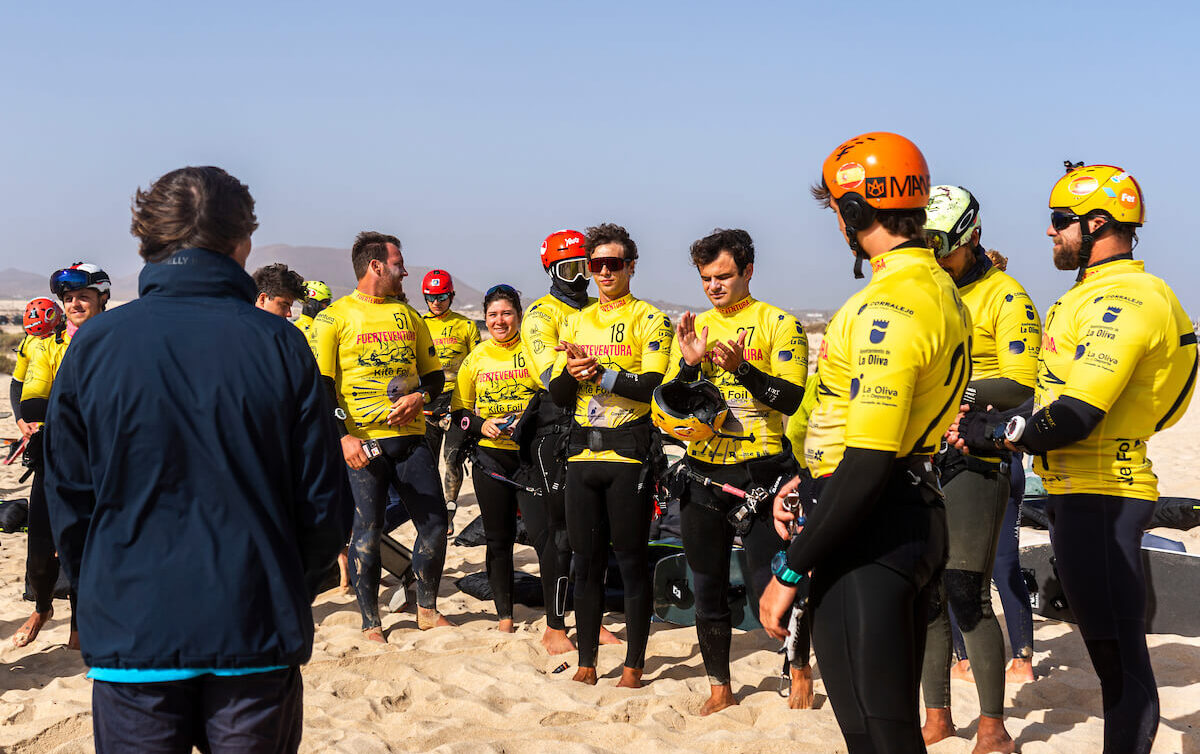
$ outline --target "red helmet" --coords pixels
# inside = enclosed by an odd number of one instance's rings
[[[64,314],[58,304],[51,299],[43,297],[32,299],[26,306],[23,319],[23,326],[26,333],[36,337],[45,337],[51,335],[62,320]]]
[[[558,262],[585,257],[585,236],[580,232],[573,230],[559,230],[549,235],[542,243],[540,253],[544,270],[549,270]]]
[[[453,294],[454,290],[453,281],[450,274],[447,271],[439,269],[432,269],[424,276],[422,286],[423,295]]]

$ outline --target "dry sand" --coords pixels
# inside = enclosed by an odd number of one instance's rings
[[[762,632],[734,633],[733,680],[742,705],[703,719],[696,714],[708,691],[693,629],[655,623],[649,645],[645,688],[634,691],[615,688],[625,648],[606,646],[600,649],[597,688],[571,683],[576,656],[549,657],[538,642],[545,623],[538,611],[516,606],[517,634],[495,632],[493,607],[457,591],[453,580],[482,569],[483,548],[450,547],[439,606],[459,626],[418,632],[412,614],[385,614],[386,647],[362,641],[353,598],[331,592],[321,595],[314,606],[316,641],[312,660],[305,668],[305,727],[302,751],[577,752],[624,751],[655,752],[845,752],[817,667],[818,709],[790,712],[774,690],[779,664],[774,645]],[[8,640],[33,607],[21,599],[25,542],[22,534],[0,534],[0,750],[12,752],[91,752],[90,684],[78,652],[67,650],[68,606],[59,601],[55,619],[30,647],[15,649]],[[1007,688],[1008,728],[1027,754],[1054,752],[1093,754],[1103,746],[1099,687],[1077,632],[1071,625],[1035,618],[1037,682]],[[1160,690],[1163,717],[1153,752],[1200,752],[1200,639],[1160,635],[1149,638]],[[1200,409],[1194,408],[1177,427],[1162,434],[1150,444],[1164,495],[1200,496],[1196,438],[1200,436]],[[973,684],[953,683],[954,712],[961,736],[930,747],[934,754],[969,752],[978,707]],[[19,484],[20,466],[0,467],[0,499],[27,497],[28,485]],[[461,528],[478,513],[468,481],[456,521]],[[1187,543],[1189,551],[1200,552],[1200,529],[1190,535],[1169,531],[1155,532]],[[517,567],[536,573],[536,559],[529,547],[517,546]],[[11,419],[0,408],[0,434],[11,434]],[[387,605],[397,584],[388,576],[381,602]],[[622,636],[623,624],[612,619],[607,626]],[[565,673],[550,672],[565,660],[572,664]],[[401,538],[411,543],[412,531],[402,531]]]

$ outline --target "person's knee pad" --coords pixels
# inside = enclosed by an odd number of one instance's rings
[[[978,572],[953,569],[946,569],[944,576],[946,598],[952,608],[961,630],[965,633],[974,630],[985,617],[991,613],[990,604],[985,609],[983,598],[984,575]]]

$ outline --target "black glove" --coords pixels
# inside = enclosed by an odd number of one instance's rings
[[[1004,425],[1006,421],[1005,417],[995,410],[981,411],[972,410],[964,414],[960,419],[958,425],[958,435],[966,444],[972,453],[991,453],[998,449],[1004,449],[1003,440],[996,442],[993,438],[996,427]]]

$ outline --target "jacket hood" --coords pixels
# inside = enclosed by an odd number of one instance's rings
[[[253,303],[257,294],[257,289],[251,276],[229,256],[201,248],[181,249],[161,262],[146,263],[139,276],[139,295],[230,297]]]

